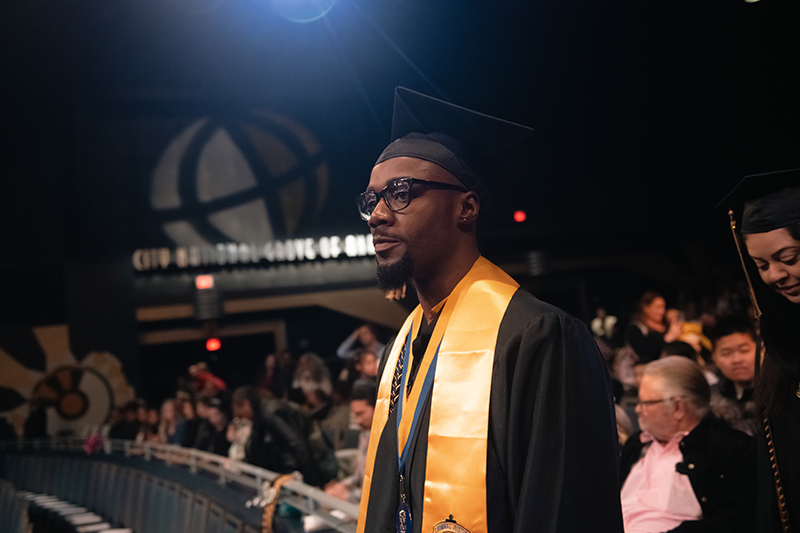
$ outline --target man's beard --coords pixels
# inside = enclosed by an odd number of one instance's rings
[[[410,254],[406,253],[399,259],[392,263],[383,265],[378,264],[377,269],[378,287],[384,291],[389,291],[402,288],[405,283],[411,278],[413,271],[413,261]]]

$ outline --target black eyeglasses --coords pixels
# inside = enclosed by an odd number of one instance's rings
[[[366,221],[369,219],[381,199],[383,199],[389,209],[394,212],[400,211],[408,206],[411,200],[411,188],[413,184],[421,184],[433,189],[448,190],[453,190],[463,192],[469,192],[465,187],[439,182],[430,181],[407,177],[393,179],[381,192],[370,191],[366,191],[357,197],[356,201],[361,218]]]

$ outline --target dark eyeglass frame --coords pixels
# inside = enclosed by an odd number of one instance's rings
[[[431,181],[408,177],[395,178],[382,190],[378,192],[372,191],[366,191],[360,194],[356,199],[356,203],[361,217],[364,221],[368,221],[378,204],[383,200],[389,210],[393,212],[398,212],[404,209],[410,205],[411,199],[411,189],[414,184],[419,184],[424,185],[432,189],[445,190],[452,190],[462,192],[470,192],[466,187],[440,182]],[[387,194],[397,191],[397,187],[402,184],[407,184],[407,190],[405,191],[408,195],[407,203],[398,208],[392,208],[390,200],[387,199]],[[368,207],[372,205],[371,209]]]

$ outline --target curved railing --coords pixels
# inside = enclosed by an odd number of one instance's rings
[[[108,439],[102,441],[96,453],[108,455],[122,455],[126,457],[138,457],[148,461],[156,461],[168,466],[181,465],[193,474],[206,473],[205,477],[212,476],[222,485],[233,482],[254,490],[257,497],[242,502],[242,506],[262,505],[269,496],[271,485],[280,475],[274,472],[222,456],[176,445],[167,445]],[[279,496],[281,501],[307,515],[314,515],[331,528],[342,533],[355,533],[358,514],[358,505],[330,496],[318,488],[305,484],[297,478],[282,484]],[[0,441],[0,452],[35,452],[39,451],[56,452],[84,452],[85,439],[75,438],[53,438],[49,439],[25,439]]]

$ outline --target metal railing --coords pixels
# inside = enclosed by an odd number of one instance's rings
[[[105,439],[99,452],[106,455],[119,454],[129,457],[139,457],[149,461],[158,461],[168,465],[186,465],[192,474],[205,472],[216,478],[218,483],[222,485],[232,482],[254,489],[257,496],[241,505],[259,505],[269,498],[269,489],[280,474],[226,457],[177,445],[142,443],[126,440]],[[343,533],[355,533],[358,514],[358,505],[338,499],[315,487],[305,484],[297,478],[282,485],[279,499],[307,515],[315,515],[333,529]],[[0,451],[34,451],[69,452],[84,451],[85,439],[72,437],[36,439],[0,440]]]

